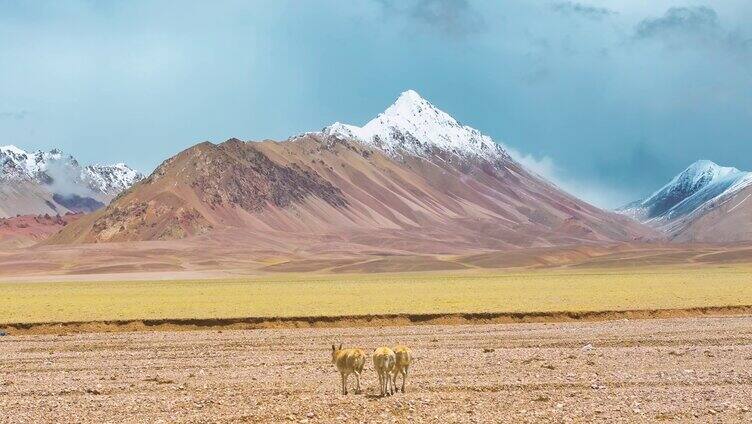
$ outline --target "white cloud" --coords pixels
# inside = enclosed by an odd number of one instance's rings
[[[506,145],[505,148],[512,158],[528,170],[542,177],[567,192],[587,202],[604,209],[613,209],[624,205],[633,199],[629,195],[616,190],[611,186],[604,185],[596,181],[589,179],[577,178],[567,175],[566,171],[557,166],[553,159],[547,156],[537,157],[533,155],[523,153]]]

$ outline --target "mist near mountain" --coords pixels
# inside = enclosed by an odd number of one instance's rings
[[[59,214],[85,212],[91,212],[104,206],[115,196],[144,177],[140,173],[121,163],[112,165],[93,165],[82,167],[74,157],[59,150],[29,152],[12,145],[0,146],[0,210],[0,217],[8,217],[20,215]]]

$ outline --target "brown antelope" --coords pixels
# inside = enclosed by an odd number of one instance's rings
[[[361,374],[366,360],[366,356],[363,350],[355,348],[343,349],[340,343],[339,348],[335,348],[335,345],[332,345],[332,362],[341,374],[342,393],[347,396],[347,381],[350,374],[355,374],[357,383],[356,389],[356,393],[360,393],[360,374]]]
[[[392,383],[390,375],[395,367],[396,359],[395,354],[389,347],[379,347],[374,351],[373,358],[374,367],[379,379],[380,391],[381,396],[390,395],[394,393],[394,386]]]
[[[412,353],[410,349],[404,346],[399,345],[394,348],[395,359],[395,365],[392,371],[392,384],[396,391],[397,379],[398,374],[401,374],[403,379],[401,389],[403,394],[405,391],[405,382],[412,359]]]

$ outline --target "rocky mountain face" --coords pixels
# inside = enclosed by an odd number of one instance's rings
[[[603,211],[573,197],[535,175],[510,158],[503,147],[479,131],[461,124],[411,90],[402,94],[393,105],[362,127],[336,123],[321,131],[304,134],[284,141],[245,142],[233,138],[221,144],[201,143],[165,161],[152,175],[104,208],[71,224],[51,239],[50,243],[100,242],[134,240],[166,240],[193,236],[217,237],[274,251],[338,252],[343,251],[448,253],[502,248],[638,240],[656,236],[656,232],[621,215]]]
[[[750,193],[752,184],[752,173],[743,171],[730,167],[723,167],[707,160],[701,160],[692,164],[676,176],[671,181],[647,198],[628,204],[617,211],[632,217],[667,233],[671,239],[682,241],[704,241],[723,242],[752,240],[752,221],[744,218],[749,216],[750,206],[746,205],[746,199]]]
[[[118,194],[143,178],[141,174],[122,163],[113,165],[93,165],[82,167],[75,158],[58,150],[29,152],[14,146],[0,146],[0,217],[7,217],[29,214],[64,214],[70,212],[90,212],[102,207]]]

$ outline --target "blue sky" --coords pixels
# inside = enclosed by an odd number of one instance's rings
[[[0,144],[14,144],[26,149],[62,148],[86,163],[124,161],[147,172],[169,156],[202,140],[285,138],[339,121],[361,125],[389,105],[401,91],[411,88],[464,123],[480,129],[513,150],[522,161],[570,191],[606,208],[646,195],[696,159],[702,158],[752,171],[752,2],[745,0],[692,1],[686,0],[534,1],[365,0],[359,1],[133,1],[123,2],[79,1],[0,1]]]

